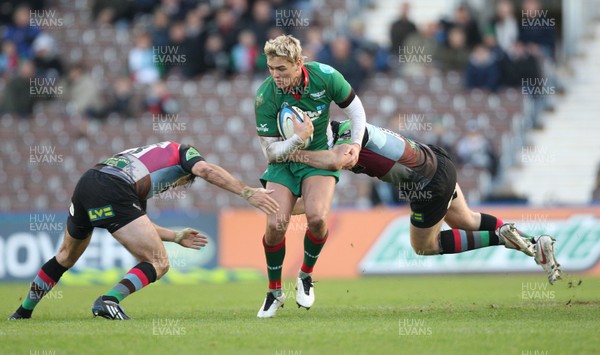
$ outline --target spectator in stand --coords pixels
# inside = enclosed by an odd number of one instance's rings
[[[235,18],[236,22],[240,21],[246,23],[251,17],[251,16],[248,4],[248,0],[226,0],[226,4],[230,9],[232,14]]]
[[[160,3],[159,8],[167,14],[171,22],[184,21],[186,16],[187,12],[193,9],[198,3],[192,1],[172,0],[161,0]]]
[[[519,91],[527,93],[524,97],[525,101],[524,113],[530,127],[537,129],[541,129],[543,125],[540,120],[540,113],[543,111],[545,103],[544,96],[537,93],[541,90],[541,81],[539,80],[542,76],[541,61],[537,56],[542,54],[534,54],[537,46],[533,45],[527,46],[520,42],[516,42],[506,55],[501,63],[502,77],[506,86],[518,88]]]
[[[441,46],[437,56],[439,60],[439,64],[442,71],[455,71],[464,72],[468,63],[470,54],[469,50],[466,45],[466,39],[464,31],[460,27],[455,27],[450,30],[448,34],[448,47],[444,46]]]
[[[37,68],[37,72],[36,76],[48,78],[59,78],[63,73],[63,66],[58,54],[58,50],[56,41],[53,37],[46,33],[41,33],[35,40],[33,43],[34,62]]]
[[[271,27],[275,26],[275,22],[273,16],[273,10],[270,2],[265,0],[257,0],[252,7],[252,15],[250,21],[246,22],[245,28],[249,29],[255,34],[256,42],[259,46],[263,46],[268,39],[268,32]]]
[[[500,47],[498,43],[495,34],[489,27],[488,30],[484,34],[483,40],[482,44],[494,55],[495,59],[498,63],[501,62],[506,54],[504,50]]]
[[[501,69],[503,81],[503,85],[516,88],[521,88],[525,79],[532,78],[541,78],[541,72],[538,61],[529,51],[525,45],[521,42],[515,42],[507,51],[505,56],[501,62]],[[525,81],[535,83],[535,80]]]
[[[271,27],[268,32],[267,36],[270,40],[271,39],[275,38],[281,35],[285,35],[287,34],[283,29],[282,27]]]
[[[202,59],[204,55],[204,48],[206,37],[204,18],[204,15],[200,6],[187,14],[185,25],[185,37],[184,46],[186,55],[187,55],[185,64],[183,66],[183,73],[188,78],[192,78],[198,75],[201,71]]]
[[[491,26],[492,32],[495,34],[496,40],[500,48],[505,52],[509,51],[517,40],[519,35],[519,29],[518,22],[515,16],[513,3],[509,0],[499,0],[496,7],[496,13],[495,17],[492,21]]]
[[[14,42],[8,40],[2,41],[2,51],[0,54],[0,74],[5,78],[9,78],[16,74],[19,68],[19,64],[21,60],[19,56]]]
[[[128,59],[130,72],[134,81],[141,84],[151,84],[160,79],[159,71],[155,62],[152,47],[151,39],[148,33],[142,32],[136,36],[134,47],[130,50]]]
[[[68,71],[68,76],[65,85],[65,97],[67,101],[67,111],[71,116],[82,117],[86,122],[88,118],[103,118],[105,113],[105,106],[102,97],[101,89],[98,84],[84,69],[83,65],[79,64],[73,64]]]
[[[401,4],[400,16],[397,20],[392,23],[390,30],[390,38],[391,48],[390,52],[394,55],[399,54],[399,48],[404,45],[406,38],[410,35],[417,32],[417,28],[414,23],[409,17],[410,9],[411,6],[409,2],[405,2]]]
[[[224,49],[224,45],[221,36],[217,33],[210,33],[207,38],[205,45],[203,58],[202,60],[201,73],[205,73],[211,71],[215,71],[221,74],[229,74],[230,70],[229,65],[229,57],[227,53]]]
[[[3,39],[13,42],[15,44],[19,57],[29,59],[33,57],[32,49],[31,47],[34,40],[41,32],[39,28],[30,25],[30,7],[26,5],[23,5],[16,8],[13,17],[13,24],[8,25],[5,30]]]
[[[554,21],[554,19],[546,16],[547,12],[542,11],[541,5],[538,0],[524,0],[522,6],[522,20],[519,35],[519,40],[527,45],[530,44],[535,44],[539,46],[545,57],[553,60],[555,52],[556,30],[555,25],[551,25]]]
[[[238,73],[253,73],[256,68],[257,58],[260,53],[260,51],[257,45],[255,36],[253,32],[249,30],[243,30],[240,34],[238,43],[233,47],[231,55],[231,60],[234,71]]]
[[[29,60],[25,60],[20,65],[18,71],[18,75],[10,79],[6,85],[3,94],[3,99],[0,111],[14,114],[24,118],[30,118],[33,112],[33,108],[36,101],[35,96],[30,94],[30,80],[35,77],[35,66],[33,62]]]
[[[438,25],[434,22],[430,22],[422,25],[418,31],[410,34],[404,41],[404,53],[399,53],[395,60],[396,62],[400,63],[400,69],[403,75],[420,76],[426,74],[431,74],[434,70],[433,61],[440,59],[438,56],[441,52],[441,46],[436,39],[436,35],[438,32]],[[416,52],[417,49],[422,50],[422,55],[429,56],[430,60],[408,60],[409,50],[415,55],[421,54]]]
[[[493,92],[499,88],[500,84],[500,67],[495,55],[485,45],[481,44],[476,46],[470,56],[467,66],[465,80],[465,86],[469,89],[476,89],[474,88],[486,89]]]
[[[482,41],[481,33],[476,21],[472,19],[470,12],[466,5],[460,5],[455,10],[453,20],[441,20],[441,24],[445,34],[446,34],[446,43],[450,46],[450,33],[453,28],[461,28],[466,37],[466,46],[471,49]]]
[[[222,40],[224,50],[229,53],[234,45],[237,43],[239,30],[236,26],[236,17],[233,11],[230,7],[225,6],[216,10],[214,21],[209,26],[208,24],[207,29],[210,33],[215,32],[219,34]]]
[[[202,47],[204,43],[202,28],[202,19],[198,17],[197,13],[192,11],[188,15],[188,21],[185,23],[178,21],[172,24],[169,30],[169,44],[161,51],[163,52],[160,63],[161,78],[168,74],[176,73],[180,73],[188,79],[195,77],[202,70],[198,67],[201,65],[200,60],[202,57]]]
[[[152,40],[152,46],[165,46],[169,44],[169,24],[170,26],[169,16],[164,12],[162,8],[157,8],[154,12],[151,25],[149,30]]]
[[[306,32],[304,39],[302,42],[303,53],[307,56],[309,61],[317,60],[318,55],[323,51],[325,47],[325,43],[323,39],[322,33],[322,29],[317,27],[309,27]]]
[[[134,19],[138,19],[140,16],[147,15],[151,15],[158,4],[159,0],[132,0],[130,5],[131,11],[134,16]]]
[[[178,102],[174,99],[163,81],[157,81],[150,87],[148,95],[145,100],[146,111],[154,115],[165,114],[175,114],[179,112],[180,107]]]
[[[125,25],[133,18],[133,12],[129,1],[117,0],[94,0],[91,9],[93,20],[97,22],[101,26],[105,26],[117,24],[117,23]]]
[[[389,52],[387,48],[380,47],[377,43],[369,39],[365,34],[365,25],[363,21],[358,19],[355,19],[349,22],[349,30],[348,34],[352,47],[352,51],[357,57],[358,62],[365,71],[369,73],[374,70],[381,71],[387,71],[389,68]]]
[[[332,57],[331,61],[326,63],[337,69],[342,74],[346,80],[355,91],[360,94],[362,85],[366,77],[367,72],[364,67],[362,67],[353,54],[351,43],[348,37],[342,35],[333,39],[330,43]]]
[[[542,74],[548,80],[546,85],[560,91],[564,90],[556,72],[555,62],[556,26],[556,19],[549,15],[547,10],[541,9],[541,3],[537,0],[524,0],[522,6],[522,16],[519,37],[519,41],[523,42],[529,49],[530,52],[539,59],[540,66]],[[554,106],[554,95],[542,95],[536,99],[537,108],[531,109],[535,112],[532,116],[537,117],[537,113],[547,109],[552,110]]]
[[[106,110],[106,114],[116,114],[123,118],[137,117],[138,111],[136,103],[133,96],[133,86],[131,80],[126,76],[122,76],[113,81],[108,93],[108,100]]]
[[[459,164],[488,170],[492,177],[495,176],[497,169],[497,160],[490,142],[477,128],[477,124],[472,120],[467,126],[467,130],[466,135],[459,139],[456,149]]]

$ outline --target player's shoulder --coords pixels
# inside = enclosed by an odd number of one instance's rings
[[[268,76],[261,84],[258,88],[256,92],[256,97],[257,97],[262,94],[263,96],[266,94],[272,94],[275,88],[275,83],[272,77]]]
[[[308,62],[303,65],[308,69],[306,70],[308,70],[313,72],[318,75],[324,75],[322,76],[330,75],[336,72],[336,69],[331,66],[330,65],[314,61],[310,62]]]
[[[343,76],[334,68],[330,65],[318,62],[310,62],[304,64],[311,78],[313,85],[322,86],[328,90],[335,87],[344,81]]]
[[[275,98],[276,86],[274,81],[270,75],[269,77],[264,80],[259,87],[256,92],[255,99],[255,109],[263,109],[266,107],[270,107],[273,105],[264,105],[270,103],[275,103]]]

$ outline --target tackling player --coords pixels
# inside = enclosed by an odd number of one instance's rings
[[[357,161],[365,125],[365,112],[360,100],[348,83],[338,71],[327,65],[316,62],[304,62],[301,45],[295,37],[282,35],[267,42],[264,48],[270,75],[257,90],[255,101],[256,127],[262,149],[269,163],[266,171],[261,178],[273,192],[272,196],[279,203],[280,209],[276,214],[268,215],[266,230],[263,240],[269,283],[269,290],[257,316],[261,318],[273,317],[286,299],[281,287],[282,266],[285,255],[285,235],[293,206],[299,196],[304,196],[308,226],[304,240],[304,257],[297,281],[296,301],[299,306],[310,308],[314,302],[314,289],[311,272],[328,237],[327,220],[339,172],[315,168],[299,162],[289,162],[286,158],[304,144],[305,139],[314,133],[309,150],[326,150],[331,137],[327,135],[330,115],[329,108],[332,101],[342,109],[349,118],[353,131],[349,140],[350,144],[344,146],[350,158],[348,164],[352,165]],[[277,116],[280,109],[288,105],[297,107],[305,112],[305,120],[301,123],[294,119],[295,135],[283,141],[277,129]]]
[[[208,163],[194,147],[168,141],[127,150],[108,158],[84,173],[77,184],[73,194],[63,242],[56,256],[44,264],[31,284],[31,288],[20,306],[9,320],[30,318],[33,310],[40,301],[57,283],[65,271],[73,266],[88,246],[94,227],[105,228],[139,261],[118,284],[95,301],[92,307],[93,315],[111,319],[124,320],[129,318],[119,304],[125,297],[162,277],[169,269],[168,257],[162,241],[174,242],[188,248],[199,249],[207,244],[207,238],[189,227],[178,232],[161,227],[151,222],[145,212],[147,199],[170,188],[191,185],[197,176],[221,188],[241,196],[250,204],[268,214],[274,214],[278,209],[278,204],[268,195],[273,191],[248,187],[217,165]]]
[[[348,121],[337,122],[332,120],[331,124],[335,145],[332,150],[315,152],[307,151],[299,151],[293,154],[291,160],[300,160],[320,169],[338,170],[342,168],[351,168],[352,172],[365,174],[396,185],[410,203],[411,214],[410,237],[414,251],[420,255],[452,254],[490,246],[503,245],[507,248],[519,250],[530,256],[548,273],[548,281],[552,284],[561,277],[560,265],[556,262],[553,245],[555,240],[546,234],[534,238],[517,230],[514,226],[488,214],[472,211],[468,206],[456,178],[456,168],[444,150],[435,146],[421,144],[396,133],[367,123],[358,162],[352,168],[348,162],[350,158],[345,152],[343,145],[350,143],[351,129]],[[294,209],[294,214],[302,213],[302,205],[300,202]],[[441,227],[444,221],[453,229],[441,231]]]

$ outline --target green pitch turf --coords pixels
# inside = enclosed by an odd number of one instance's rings
[[[290,280],[283,283],[289,301],[274,319],[256,319],[256,313],[264,297],[265,283],[248,282],[186,286],[155,284],[124,300],[123,307],[134,320],[123,322],[92,318],[90,308],[92,301],[108,287],[57,286],[50,297],[41,302],[30,321],[0,321],[0,353],[5,354],[236,354],[279,354],[283,355],[336,354],[600,354],[600,278],[573,276],[551,286],[547,284],[543,273],[534,275],[437,276],[364,278],[359,280],[324,280],[316,283],[317,302],[311,310],[298,309],[294,300],[294,283]],[[16,309],[27,288],[26,284],[0,284],[0,315],[5,319]]]

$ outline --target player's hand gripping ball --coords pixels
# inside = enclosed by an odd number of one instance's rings
[[[304,112],[297,107],[293,106],[285,106],[279,111],[277,120],[278,128],[280,134],[284,139],[288,139],[294,135],[294,124],[293,120],[295,119],[300,122],[304,122]],[[312,141],[313,134],[304,141],[304,145],[302,148],[308,147]]]

